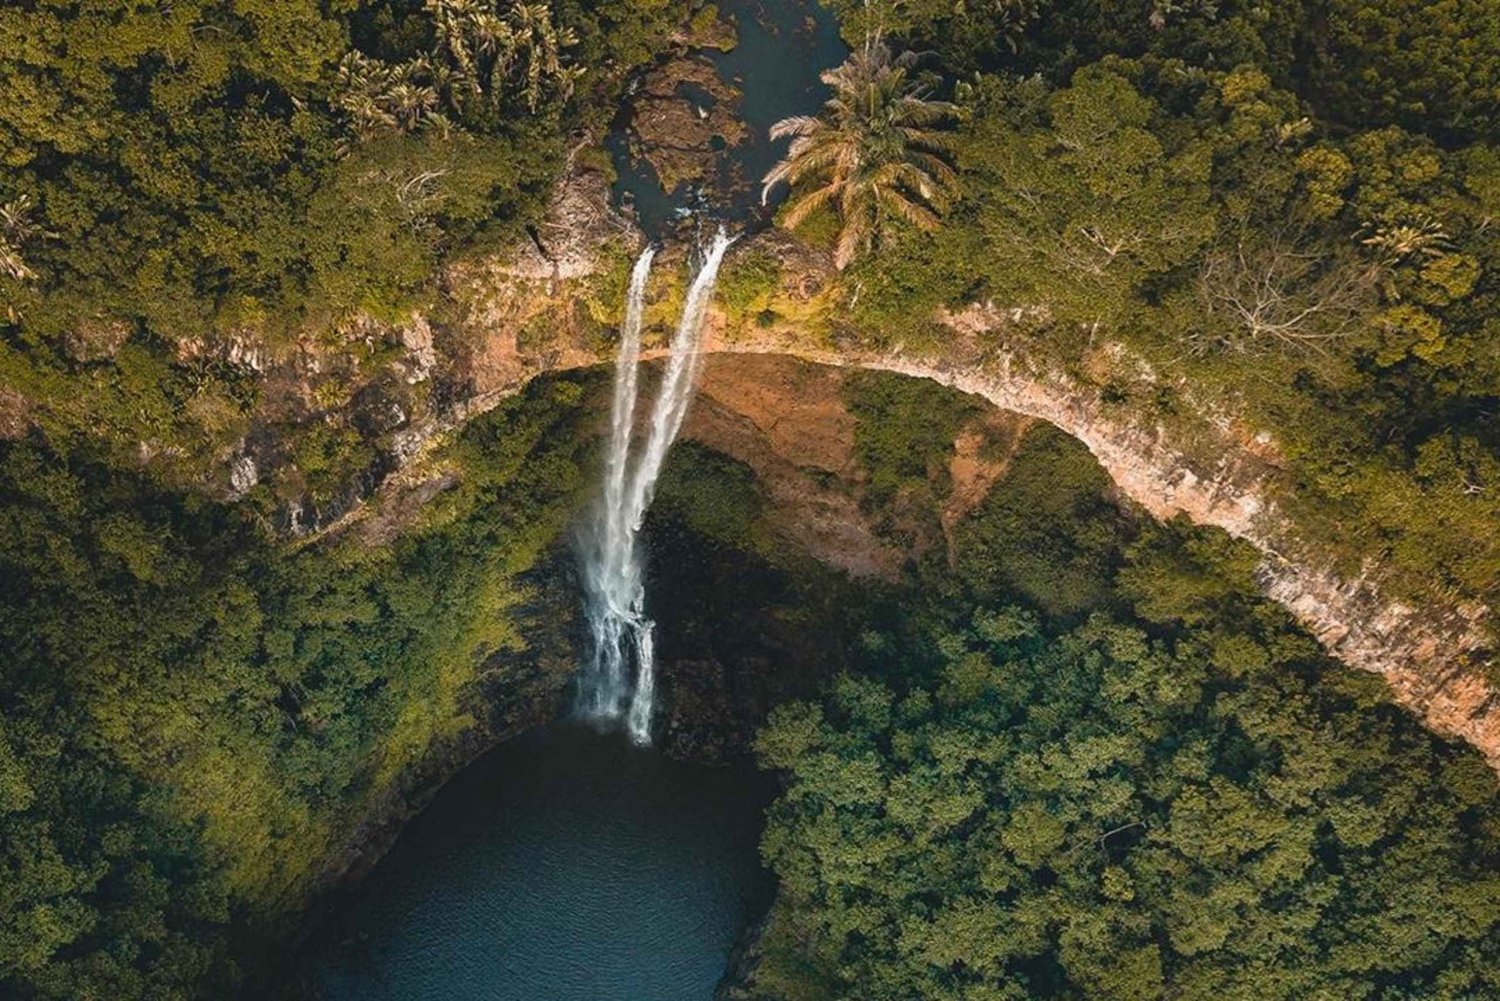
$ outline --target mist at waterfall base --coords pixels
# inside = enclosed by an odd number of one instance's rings
[[[640,534],[664,461],[683,424],[702,365],[701,337],[706,315],[723,256],[732,241],[721,228],[703,253],[703,260],[690,283],[643,440],[638,447],[635,433],[645,296],[655,250],[649,246],[636,261],[629,283],[617,357],[602,492],[579,539],[590,645],[578,676],[576,707],[578,715],[603,726],[622,719],[634,744],[650,744],[655,694],[655,626],[647,614]]]
[[[681,762],[576,724],[560,724],[505,744],[466,768],[404,832],[393,850],[340,908],[310,951],[318,997],[337,1001],[709,1001],[741,930],[767,907],[774,884],[756,858],[762,811],[775,792],[771,780],[746,765],[725,769]]]

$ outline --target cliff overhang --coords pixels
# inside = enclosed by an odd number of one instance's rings
[[[1258,579],[1265,594],[1280,603],[1340,661],[1384,677],[1395,699],[1443,736],[1468,742],[1500,772],[1500,694],[1489,679],[1489,609],[1474,603],[1399,601],[1382,566],[1371,560],[1350,574],[1332,550],[1307,536],[1287,509],[1289,485],[1269,434],[1248,432],[1232,415],[1200,413],[1190,444],[1176,429],[1109,401],[1100,381],[1037,364],[1015,335],[1027,312],[983,302],[932,317],[943,334],[935,343],[908,347],[850,335],[836,320],[844,305],[828,256],[774,230],[739,241],[725,271],[748,265],[775,275],[763,288],[721,297],[709,321],[704,350],[717,354],[783,356],[834,368],[876,370],[933,381],[987,401],[1001,410],[1048,422],[1085,444],[1127,498],[1160,520],[1182,516],[1250,543],[1262,554]],[[414,316],[398,338],[432,353],[431,327],[443,326],[448,354],[429,365],[460,387],[444,407],[411,422],[402,432],[402,447],[371,504],[360,500],[316,532],[343,531],[431,482],[422,460],[427,444],[545,375],[609,364],[619,279],[644,238],[610,210],[601,179],[584,175],[559,188],[545,254],[529,243],[509,255],[458,265],[444,278],[446,320]],[[660,254],[656,354],[674,313],[687,248],[676,247]],[[1101,342],[1094,354],[1116,366],[1138,365],[1117,345]]]

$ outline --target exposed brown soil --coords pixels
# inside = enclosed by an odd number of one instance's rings
[[[30,425],[28,401],[21,394],[6,387],[0,387],[0,439],[18,439],[24,435]]]
[[[854,457],[854,419],[842,400],[843,371],[783,358],[721,356],[710,360],[684,434],[753,468],[771,500],[773,525],[790,542],[825,563],[856,576],[890,578],[897,573],[903,554],[878,536],[858,504],[863,482]]]
[[[1034,419],[1007,411],[992,409],[961,429],[954,445],[954,452],[950,464],[951,491],[940,517],[945,536],[949,541],[951,558],[952,533],[960,521],[977,507],[1005,474],[1027,431],[1036,423]]]

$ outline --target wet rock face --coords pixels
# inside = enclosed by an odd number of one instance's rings
[[[750,753],[756,723],[764,718],[767,708],[758,705],[742,683],[746,672],[729,668],[715,660],[678,660],[661,664],[662,704],[665,708],[665,718],[658,723],[656,741],[663,752],[674,758],[712,763],[723,763]],[[767,671],[769,664],[739,666]]]

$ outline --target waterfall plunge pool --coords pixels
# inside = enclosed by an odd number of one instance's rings
[[[320,997],[333,1001],[710,1001],[737,937],[768,905],[774,881],[759,865],[757,846],[764,808],[774,794],[773,780],[749,766],[713,767],[676,761],[648,748],[632,747],[622,733],[603,734],[573,724],[557,724],[502,745],[459,773],[406,829],[392,851],[338,909],[311,952]]]

